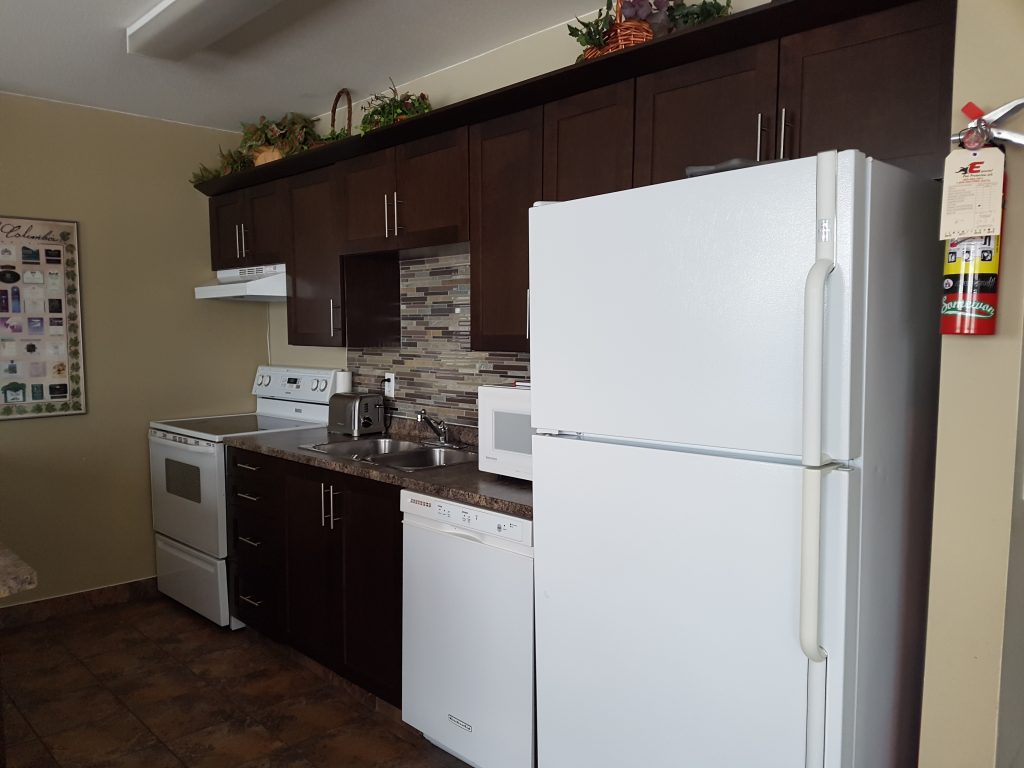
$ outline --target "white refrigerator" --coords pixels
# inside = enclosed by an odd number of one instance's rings
[[[538,768],[651,766],[691,768],[903,768],[916,765],[931,512],[938,369],[939,187],[851,150],[533,208],[530,213],[531,348],[536,606]]]

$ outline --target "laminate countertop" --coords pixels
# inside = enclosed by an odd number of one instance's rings
[[[287,432],[276,432],[226,438],[224,444],[237,448],[399,486],[414,491],[526,519],[532,519],[532,482],[479,471],[475,461],[462,464],[409,472],[405,472],[360,461],[339,458],[298,448],[299,445],[329,442],[329,436],[326,428]],[[403,439],[421,439],[415,436],[401,435]]]
[[[35,570],[22,560],[0,541],[0,599],[37,587],[37,576]]]

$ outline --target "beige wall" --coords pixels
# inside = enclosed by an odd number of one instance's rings
[[[1021,561],[1024,551],[1020,520],[1020,480],[1015,480],[1018,451],[1024,276],[1024,191],[1013,181],[1024,179],[1024,148],[1010,148],[1006,156],[1010,181],[1000,278],[999,329],[991,338],[945,338],[943,343],[933,552],[920,765],[924,768],[980,768],[1024,765],[1018,752],[1022,736],[1021,716],[1024,711],[1024,673],[1020,656],[1024,634]],[[969,99],[988,109],[1024,95],[1024,83],[1019,74],[1024,68],[1024,8],[1018,0],[961,0],[958,13],[952,124],[958,129],[965,122],[958,108]],[[1008,126],[1024,131],[1024,120],[1016,118]],[[1012,578],[1009,591],[1014,601],[1007,606],[1008,572]]]
[[[207,200],[187,183],[194,166],[215,156],[218,143],[234,144],[236,135],[204,129],[0,93],[0,214],[79,221],[84,359],[88,414],[0,422],[0,538],[39,571],[39,588],[0,603],[10,605],[153,576],[146,426],[151,419],[230,412],[252,407],[247,391],[255,365],[265,361],[266,305],[194,301],[192,287],[210,279]]]

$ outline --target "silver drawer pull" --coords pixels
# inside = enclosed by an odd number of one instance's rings
[[[262,468],[260,467],[242,463],[237,463],[236,467],[240,469],[244,469],[250,471],[258,471]]]
[[[255,600],[248,596],[240,595],[239,599],[257,608],[261,606],[263,601],[261,600]]]
[[[254,547],[259,547],[261,544],[261,542],[252,540],[248,538],[240,536],[239,540]]]
[[[238,492],[235,496],[254,502],[260,501],[261,497],[249,495],[249,494]]]

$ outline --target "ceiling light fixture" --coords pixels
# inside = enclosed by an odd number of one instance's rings
[[[163,0],[126,29],[127,53],[173,60],[180,60],[208,46],[279,3],[282,0]]]

